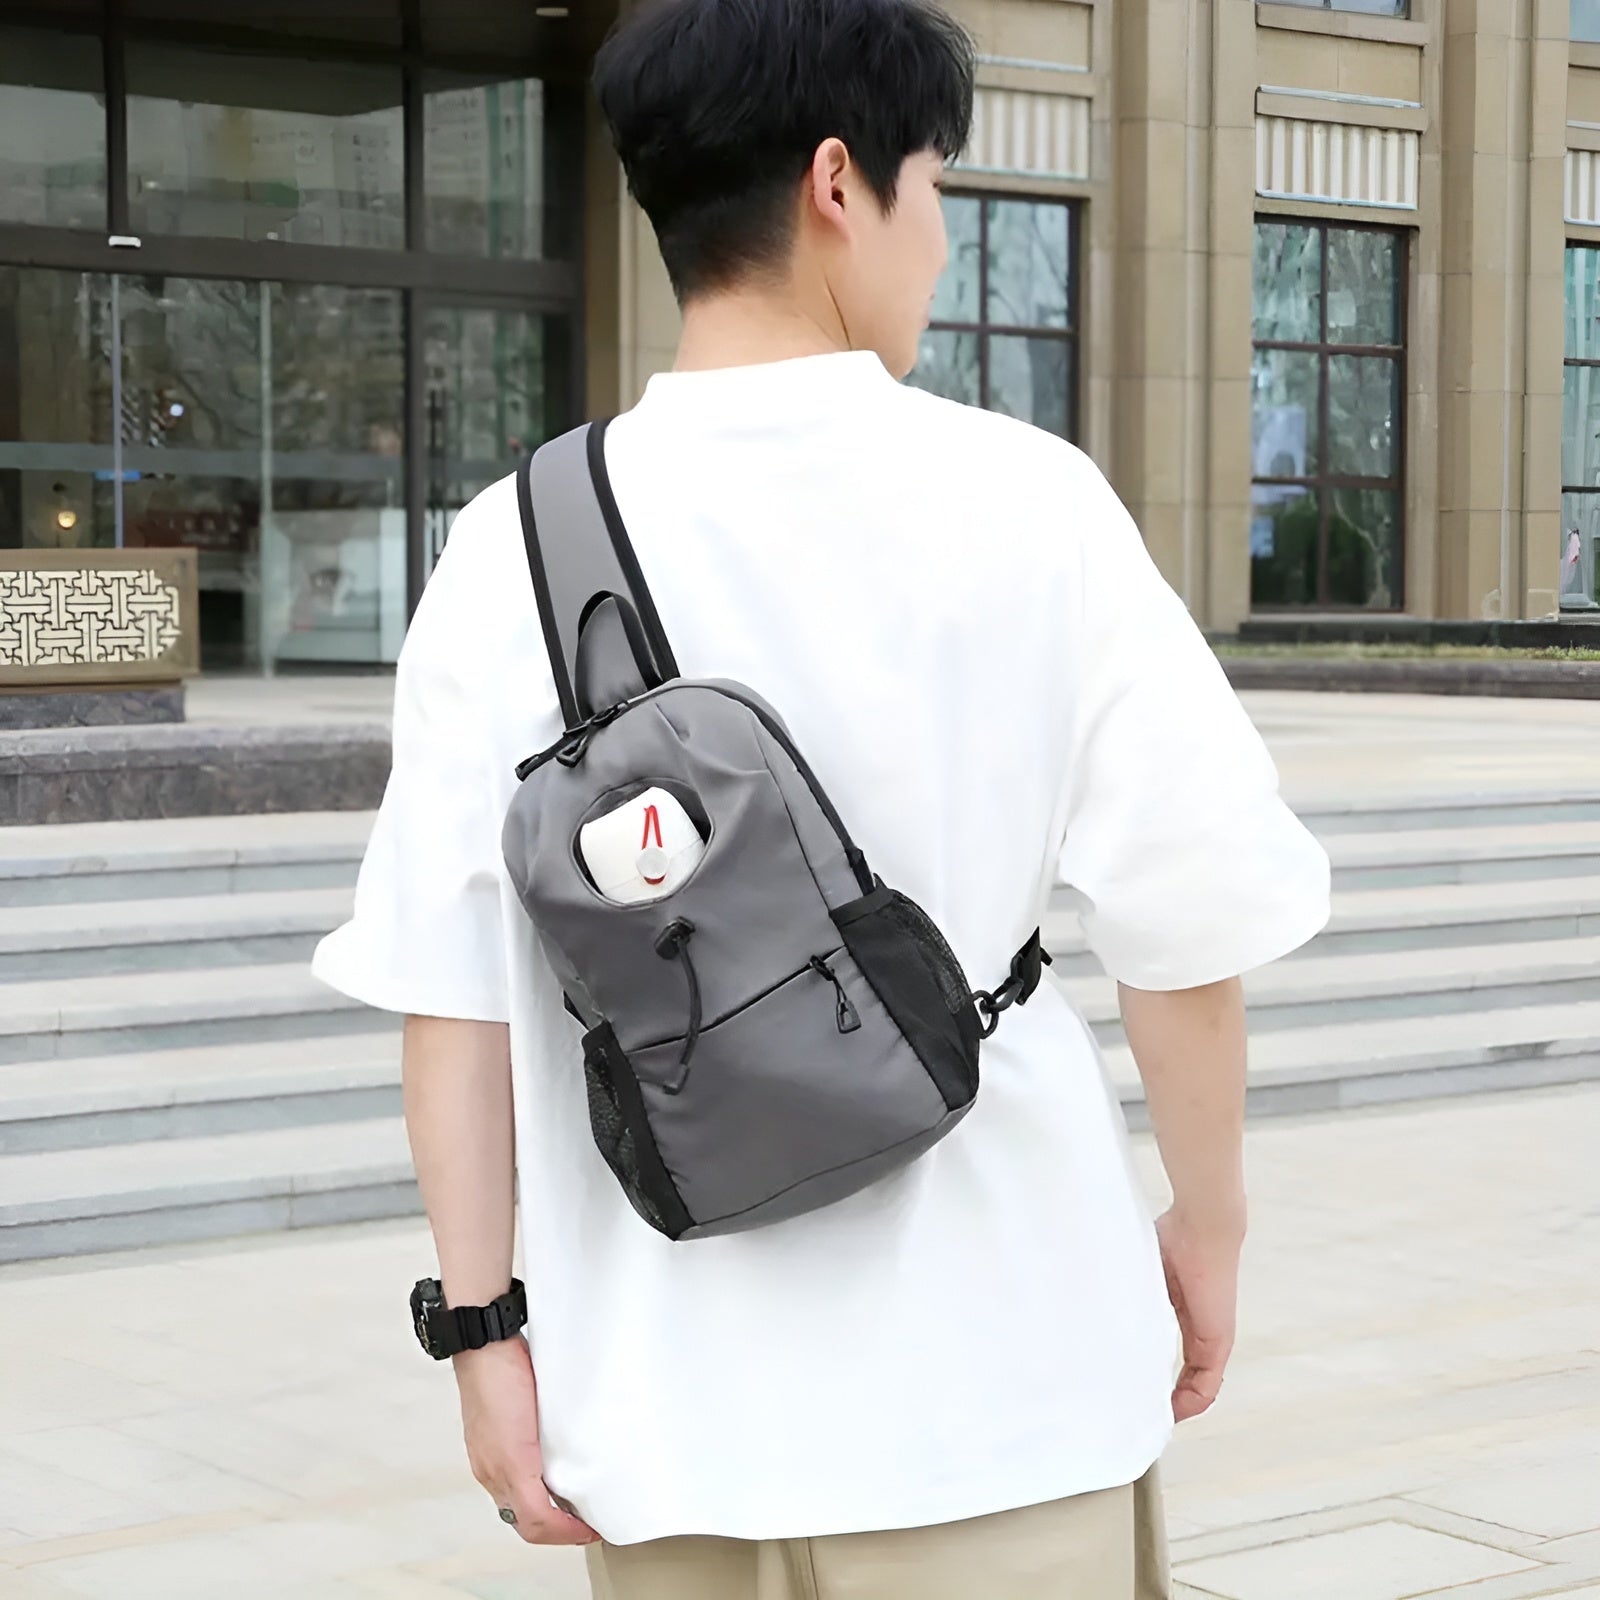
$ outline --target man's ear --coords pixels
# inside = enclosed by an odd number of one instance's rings
[[[846,145],[837,138],[829,138],[820,145],[814,155],[809,175],[808,200],[818,219],[828,228],[842,230],[846,227],[846,178],[853,165]]]

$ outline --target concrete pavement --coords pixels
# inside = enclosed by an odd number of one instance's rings
[[[1421,794],[1451,795],[1538,792],[1554,789],[1600,791],[1600,702],[1456,698],[1439,696],[1326,694],[1285,691],[1250,691],[1241,696],[1280,763],[1286,794],[1297,803]],[[392,707],[393,679],[385,676],[295,677],[274,679],[216,677],[197,680],[189,689],[190,720],[216,725],[367,724],[387,721]]]
[[[1423,1592],[1464,1600],[1600,1597],[1600,1186],[1600,1089],[1577,1088],[1255,1125],[1249,1134],[1254,1210],[1239,1353],[1218,1411],[1183,1429],[1168,1461],[1176,1564],[1192,1596],[1242,1600],[1393,1600]],[[529,1550],[505,1530],[465,1470],[451,1381],[416,1352],[402,1310],[408,1284],[433,1262],[424,1226],[402,1222],[0,1269],[0,1594],[7,1600],[198,1600],[224,1589],[239,1600],[578,1600],[587,1593],[575,1554]],[[1160,1183],[1150,1143],[1138,1141],[1155,1199]]]

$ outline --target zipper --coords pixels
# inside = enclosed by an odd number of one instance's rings
[[[722,1016],[696,1024],[693,1010],[698,994],[698,974],[694,974],[694,992],[691,996],[691,1030],[695,1047],[703,1035],[734,1021],[774,994],[814,973],[826,977],[834,986],[837,1003],[836,1013],[842,1035],[856,1031],[862,1026],[859,1014],[851,1002],[828,957],[815,957],[803,968],[780,979]],[[635,1054],[659,1049],[675,1041],[674,1035],[630,1047],[630,1053]],[[691,1048],[687,1055],[680,1058],[680,1066],[686,1065],[693,1052]],[[673,924],[661,937],[657,947],[671,935]],[[682,957],[691,973],[693,968],[685,949]],[[672,958],[677,951],[664,952],[664,958]]]
[[[720,684],[678,679],[607,709],[576,729],[567,730],[556,744],[520,764],[516,770],[518,778],[523,781],[553,758],[570,768],[582,762],[594,733],[635,707],[673,688],[694,687],[714,692],[746,707],[791,759],[845,849],[846,859],[864,894],[871,894],[878,886],[862,852],[858,849],[843,821],[813,771],[777,718],[750,698]]]
[[[824,957],[818,956],[813,958],[809,965],[811,970],[816,972],[833,986],[837,1000],[836,1011],[838,1033],[844,1035],[858,1031],[862,1025],[860,1015],[851,1001],[834,969]]]

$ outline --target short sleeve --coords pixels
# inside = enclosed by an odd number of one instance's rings
[[[1281,799],[1275,765],[1214,655],[1181,601],[1156,570],[1128,513],[1096,469],[1083,459],[1084,485],[1070,500],[1082,531],[1082,618],[1074,649],[1077,691],[1059,876],[1079,901],[1086,937],[1109,974],[1132,987],[1158,991],[1188,988],[1239,976],[1291,952],[1317,935],[1329,917],[1329,863],[1325,852]]]
[[[359,875],[352,920],[322,941],[313,960],[313,974],[333,988],[374,1007],[401,1013],[493,1022],[509,1021],[500,846],[501,820],[493,814],[490,756],[475,623],[484,608],[472,605],[474,537],[470,510],[461,514],[420,603],[397,664],[391,773]]]

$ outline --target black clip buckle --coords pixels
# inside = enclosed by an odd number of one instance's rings
[[[1036,929],[1032,937],[1013,959],[1007,981],[995,992],[977,991],[972,997],[980,1015],[980,1038],[987,1040],[997,1031],[1002,1014],[1014,1005],[1025,1005],[1036,991],[1042,979],[1044,967],[1053,965],[1053,958],[1042,946],[1042,930]]]

